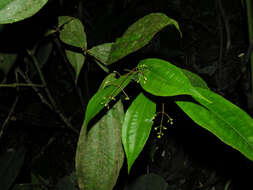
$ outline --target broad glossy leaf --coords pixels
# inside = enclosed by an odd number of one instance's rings
[[[28,0],[1,0],[0,3],[0,24],[4,24],[16,22],[32,16],[36,13],[46,4],[48,0],[32,0],[34,1]]]
[[[61,16],[59,17],[58,18],[58,25],[60,28],[63,27],[60,31],[60,39],[65,43],[72,46],[81,48],[84,50],[86,50],[87,46],[86,34],[84,30],[84,27],[80,20],[76,18],[68,16]]]
[[[166,61],[159,59],[153,58],[148,59],[144,59],[138,64],[139,76],[139,81],[143,89],[152,94],[158,96],[168,96],[185,95],[189,95],[198,97],[202,98],[206,100],[206,98],[201,95],[192,85],[188,78],[181,69],[170,63]]]
[[[200,88],[196,88],[202,95],[212,101],[212,103],[204,101],[203,99],[195,98],[201,105],[196,104],[191,102],[181,101],[176,102],[179,107],[195,122],[215,135],[221,140],[225,143],[229,145],[238,150],[248,158],[253,161],[253,119],[242,110],[238,107],[219,95],[209,90],[204,89]]]
[[[83,66],[85,60],[85,56],[81,53],[76,52],[68,50],[65,50],[66,54],[67,57],[70,63],[74,69],[75,73],[75,83],[77,83],[80,72]]]
[[[123,125],[122,130],[122,140],[127,159],[128,165],[128,172],[130,172],[131,167],[134,162],[142,150],[149,136],[152,127],[153,121],[154,120],[152,120],[155,115],[156,109],[156,104],[150,100],[141,93],[132,103],[128,109],[125,116]]]
[[[1,53],[0,54],[0,70],[2,70],[5,74],[6,75],[7,75],[9,71],[14,64],[17,58],[17,54]]]
[[[195,87],[200,87],[205,89],[209,89],[208,85],[206,83],[201,77],[196,74],[184,69],[181,69],[181,70],[184,74],[189,80],[192,86]]]
[[[94,57],[105,65],[108,65],[108,60],[112,47],[113,43],[103,43],[105,44],[101,44],[92,48],[88,50],[88,53]]]
[[[24,147],[19,147],[21,148],[13,149],[9,149],[6,153],[1,155],[0,160],[0,167],[1,165],[0,174],[0,184],[1,190],[8,190],[9,188],[15,180],[19,172],[21,167],[23,164],[25,156],[25,152],[26,152]]]
[[[83,123],[78,142],[79,146],[83,146],[84,143],[85,145],[86,137],[86,132],[88,124],[92,118],[98,114],[104,107],[109,108],[109,104],[113,99],[116,96],[130,83],[132,76],[133,75],[124,75],[119,78],[113,81],[110,79],[111,82],[106,85],[105,85],[99,89],[96,93],[90,100],[87,106],[85,114],[85,119]],[[105,81],[108,81],[106,77]],[[102,84],[105,83],[104,81]]]
[[[77,175],[79,186],[81,190],[112,190],[116,182],[121,168],[123,164],[124,158],[124,153],[121,140],[121,129],[123,121],[124,115],[123,104],[119,101],[115,106],[108,111],[106,115],[93,126],[89,131],[86,143],[78,146],[76,160],[76,167]]]
[[[127,55],[136,51],[140,49],[149,43],[149,42],[155,35],[156,34],[165,27],[169,25],[173,25],[180,31],[178,24],[175,20],[171,19],[164,14],[162,13],[152,13],[146,16],[145,16],[137,21],[127,29],[127,30],[123,35],[122,37],[117,39],[115,43],[113,44],[110,56],[107,64],[111,64],[119,60]]]

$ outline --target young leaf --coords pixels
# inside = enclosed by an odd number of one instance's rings
[[[4,24],[16,22],[27,18],[32,16],[36,13],[46,4],[48,0],[38,0],[34,1],[28,0],[1,0],[0,3],[0,24]]]
[[[110,56],[107,64],[111,64],[119,60],[127,55],[136,51],[140,49],[149,43],[149,42],[155,35],[156,34],[165,27],[169,25],[173,25],[180,31],[178,24],[175,20],[171,19],[164,14],[160,13],[152,13],[140,19],[128,28],[121,38],[118,38],[114,44],[113,44]]]
[[[72,46],[81,48],[85,51],[87,47],[86,34],[84,30],[84,27],[80,20],[76,18],[68,16],[61,16],[59,17],[58,18],[58,25],[60,28],[63,27],[61,31],[60,29],[60,39],[65,43]]]
[[[82,145],[79,144],[76,155],[76,169],[79,186],[81,190],[112,190],[115,184],[124,160],[124,152],[122,147],[121,136],[121,129],[123,121],[124,116],[124,112],[122,103],[118,102],[113,108],[109,110],[107,114],[92,127],[89,132],[86,143]]]
[[[128,173],[129,173],[132,166],[132,165],[142,150],[149,136],[153,122],[153,120],[152,120],[155,115],[156,110],[156,106],[155,103],[150,100],[141,93],[132,103],[128,109],[125,116],[123,125],[122,130],[122,141],[126,155],[128,164]]]
[[[110,82],[105,85],[103,85],[107,82],[103,82],[101,87],[97,92],[90,100],[87,106],[85,114],[85,119],[83,123],[79,138],[78,145],[79,146],[84,146],[81,144],[85,144],[86,138],[86,132],[89,121],[100,112],[103,108],[107,107],[108,109],[109,105],[109,102],[113,100],[113,98],[119,94],[130,82],[132,77],[132,75],[124,75],[119,78],[112,81],[110,77]],[[106,81],[109,79],[107,78],[104,80]]]
[[[141,60],[138,65],[139,81],[143,89],[152,94],[158,96],[168,96],[185,95],[189,95],[198,97],[202,98],[206,100],[206,98],[201,95],[192,85],[188,78],[181,69],[164,60],[153,58],[148,59]]]
[[[238,107],[219,95],[209,90],[204,89],[200,88],[196,88],[202,95],[211,101],[211,103],[199,98],[194,98],[203,105],[199,105],[191,102],[181,101],[177,101],[176,103],[192,120],[218,137],[220,140],[238,150],[248,158],[253,161],[253,119],[242,110]]]
[[[85,56],[81,53],[76,52],[68,50],[65,50],[66,54],[67,57],[70,63],[74,69],[75,71],[75,83],[77,83],[79,75],[85,60]]]

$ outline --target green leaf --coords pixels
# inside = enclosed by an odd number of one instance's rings
[[[28,0],[1,0],[0,3],[0,24],[4,24],[16,22],[27,18],[32,16],[36,13],[46,4],[48,0],[32,0],[34,1]]]
[[[121,129],[123,121],[124,115],[123,104],[119,101],[113,108],[109,110],[107,114],[92,127],[89,132],[86,143],[81,146],[79,145],[77,150],[76,163],[76,168],[79,186],[81,190],[112,190],[116,182],[121,168],[123,164],[124,158],[124,153],[121,141]]]
[[[102,82],[99,89],[103,89],[113,83],[116,79],[116,73],[114,72],[109,74],[108,74]]]
[[[196,74],[184,69],[181,69],[181,70],[188,79],[190,82],[192,86],[196,87],[200,87],[205,89],[209,89],[208,85],[206,83],[201,77]]]
[[[106,107],[108,108],[110,101],[115,97],[130,83],[132,76],[133,75],[124,75],[119,78],[112,81],[106,85],[102,88],[100,88],[96,94],[91,98],[87,106],[83,127],[86,128],[90,120],[96,115],[104,108]]]
[[[196,88],[203,96],[212,101],[212,103],[204,101],[205,100],[198,98],[194,98],[203,105],[199,105],[191,102],[181,101],[177,101],[176,103],[192,120],[218,137],[223,142],[238,150],[248,158],[253,161],[253,120],[251,117],[238,107],[219,95],[209,90],[204,89],[200,88]]]
[[[77,85],[78,78],[81,70],[83,66],[85,60],[85,56],[81,53],[76,52],[68,50],[65,50],[66,54],[67,57],[70,63],[74,69],[75,73],[75,82]]]
[[[94,57],[98,60],[105,65],[108,65],[108,60],[112,47],[113,43],[103,43],[105,44],[101,44],[92,48],[88,50],[88,54],[89,54]]]
[[[173,25],[180,31],[178,24],[175,20],[171,19],[164,14],[162,13],[152,13],[140,19],[128,28],[121,38],[118,38],[114,44],[113,44],[110,56],[107,64],[111,64],[119,60],[127,55],[136,51],[140,49],[149,43],[149,42],[155,35],[156,34],[165,27],[169,25]]]
[[[127,159],[128,165],[128,171],[129,173],[132,166],[132,165],[142,150],[149,136],[153,122],[153,120],[152,120],[155,115],[156,110],[156,106],[155,103],[150,100],[141,93],[132,103],[128,109],[125,116],[123,125],[122,130],[122,140]]]
[[[206,98],[201,95],[192,85],[188,78],[190,73],[186,76],[182,70],[174,65],[166,61],[159,59],[153,58],[148,59],[141,60],[138,65],[138,69],[139,81],[143,89],[152,94],[158,96],[168,96],[185,95],[189,95],[198,97],[202,98],[206,100]]]
[[[8,190],[9,188],[15,180],[17,176],[24,161],[26,151],[24,147],[19,147],[21,148],[14,149],[10,149],[4,154],[0,157],[0,167],[1,165],[0,174],[0,184],[1,190]]]
[[[81,48],[84,50],[88,49],[87,48],[87,45],[86,34],[84,30],[84,27],[80,20],[76,18],[68,16],[62,16],[58,17],[58,25],[61,29],[62,26],[63,28],[64,29],[60,30],[60,39],[65,43],[72,46]]]
[[[17,55],[15,54],[4,53],[0,53],[0,70],[2,70],[3,71],[5,75],[7,75],[9,71],[14,64],[17,58]]]
[[[102,86],[97,92],[90,100],[87,106],[85,114],[85,119],[83,123],[82,127],[78,141],[78,148],[81,147],[85,146],[86,142],[86,138],[87,128],[88,124],[93,117],[95,116],[105,107],[109,108],[109,102],[116,96],[130,83],[132,76],[133,75],[124,75],[119,78],[120,79],[115,79],[113,82],[109,76],[111,82],[104,85],[108,79],[107,77],[102,84]]]

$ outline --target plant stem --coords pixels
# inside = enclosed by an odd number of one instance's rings
[[[249,42],[250,44],[252,39],[253,40],[253,13],[252,8],[253,10],[253,5],[252,0],[246,0],[247,12],[248,26],[248,30]],[[250,52],[250,63],[251,79],[251,95],[253,95],[253,52]]]
[[[27,51],[29,55],[30,55],[37,70],[43,85],[45,87],[45,91],[48,97],[50,102],[55,110],[55,111],[63,121],[69,129],[70,129],[76,133],[79,134],[78,130],[74,128],[70,122],[63,114],[58,108],[58,107],[50,91],[49,90],[43,74],[39,66],[38,62],[36,58],[32,52],[28,50],[29,51]]]
[[[21,87],[42,87],[42,88],[45,86],[38,84],[34,84],[20,83],[13,83],[11,84],[0,84],[0,88],[3,87],[8,87],[12,88]]]
[[[54,38],[54,42],[56,45],[63,59],[66,63],[69,63],[63,50],[62,51],[62,47],[59,40],[56,38]],[[76,85],[76,83],[74,82],[75,84],[75,89],[79,97],[81,105],[82,105],[82,108],[84,108],[87,103],[87,101],[85,101],[80,88]],[[67,65],[67,70],[68,68],[70,75],[71,73],[72,79],[74,81],[75,81],[75,77],[72,73],[71,71],[71,67],[70,69],[69,65]]]

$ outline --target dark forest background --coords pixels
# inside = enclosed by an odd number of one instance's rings
[[[95,93],[106,74],[92,59],[88,58],[79,78],[78,84],[84,97],[83,102],[80,102],[72,75],[73,71],[54,39],[55,36],[44,37],[45,32],[57,26],[57,17],[64,15],[72,16],[80,19],[84,23],[89,48],[107,42],[111,42],[122,35],[125,30],[138,19],[152,12],[161,12],[178,21],[183,35],[182,40],[174,28],[165,28],[144,48],[120,61],[120,65],[112,65],[110,69],[119,70],[138,63],[140,59],[151,57],[162,58],[200,75],[205,80],[212,90],[233,102],[252,116],[253,110],[249,96],[250,78],[249,63],[240,57],[247,52],[249,45],[246,8],[243,1],[235,0],[124,0],[50,0],[47,5],[34,16],[18,23],[7,25],[0,25],[0,52],[7,53],[15,53],[19,56],[7,74],[0,70],[0,80],[10,83],[21,82],[27,82],[40,83],[39,77],[34,68],[28,64],[31,60],[27,59],[26,50],[38,45],[41,49],[42,69],[50,90],[58,104],[60,111],[68,117],[75,128],[79,131],[83,120],[85,108],[90,97]],[[57,112],[47,108],[32,88],[28,87],[19,88],[0,88],[0,127],[1,132],[0,141],[0,167],[7,169],[0,171],[0,180],[9,177],[14,181],[11,189],[24,189],[14,184],[26,184],[25,189],[53,189],[72,190],[67,184],[74,182],[74,160],[78,135],[65,127]],[[226,190],[240,190],[253,189],[253,164],[239,153],[221,142],[213,135],[199,127],[175,106],[171,105],[166,111],[172,116],[175,122],[162,139],[157,141],[159,147],[152,162],[150,158],[150,152],[155,136],[151,136],[141,155],[133,166],[132,172],[128,176],[126,163],[120,174],[115,190],[123,190],[125,186],[147,172],[154,173],[164,178],[169,185],[168,190]],[[15,154],[11,154],[13,149],[18,150]],[[20,165],[20,170],[16,170],[16,165]],[[134,94],[129,87],[128,92]],[[38,185],[33,185],[35,179]]]

